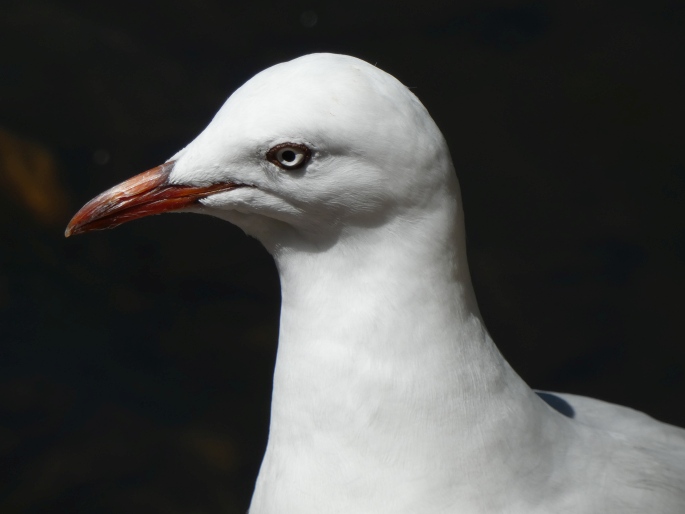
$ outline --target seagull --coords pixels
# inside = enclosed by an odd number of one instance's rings
[[[441,132],[417,97],[391,75],[357,58],[332,54],[311,54],[269,68],[253,77],[230,97],[202,133],[167,162],[115,186],[87,203],[68,224],[66,236],[113,227],[141,217],[173,211],[204,213],[224,219],[260,241],[275,260],[280,277],[282,304],[268,443],[251,502],[249,514],[420,514],[685,513],[685,430],[658,421],[632,409],[581,396],[533,391],[507,363],[490,337],[479,312],[468,269],[460,190],[450,154]]]

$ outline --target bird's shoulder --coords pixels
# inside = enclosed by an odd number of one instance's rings
[[[540,391],[538,395],[554,408],[575,422],[595,429],[623,436],[638,443],[670,447],[676,450],[685,451],[685,429],[659,421],[644,413],[631,408],[596,399],[572,394]]]
[[[633,409],[595,399],[570,394],[538,392],[539,396],[568,419],[568,423],[574,427],[578,443],[567,457],[567,470],[571,481],[576,483],[570,486],[568,491],[573,503],[586,504],[590,510],[602,505],[606,508],[605,512],[615,512],[616,505],[625,513],[650,511],[668,514],[685,513],[685,429],[664,423]]]

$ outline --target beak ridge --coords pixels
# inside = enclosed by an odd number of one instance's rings
[[[188,186],[169,183],[169,176],[174,166],[174,161],[170,161],[133,177],[102,193],[85,204],[72,218],[65,231],[65,237],[95,230],[110,229],[132,220],[152,215],[178,210],[196,203],[197,201],[214,193],[231,190],[241,186],[239,184],[231,183],[212,184],[207,186]]]

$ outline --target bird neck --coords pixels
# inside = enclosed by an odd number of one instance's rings
[[[468,273],[461,211],[455,199],[417,222],[398,222],[356,234],[321,252],[291,250],[275,255],[282,286],[282,305],[278,353],[275,371],[269,442],[254,499],[264,501],[269,482],[289,483],[287,476],[304,487],[310,481],[318,485],[316,494],[352,495],[348,484],[378,488],[379,475],[386,473],[395,480],[424,480],[436,469],[442,470],[436,480],[458,480],[486,468],[495,454],[489,447],[503,444],[496,439],[506,432],[528,430],[536,408],[534,395],[508,365],[491,340],[480,317]],[[507,415],[518,410],[524,413],[505,420]],[[529,440],[531,434],[522,436],[521,443]]]

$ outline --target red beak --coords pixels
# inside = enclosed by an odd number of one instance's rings
[[[130,221],[147,216],[178,210],[189,206],[214,193],[231,190],[241,186],[238,184],[231,183],[215,184],[202,187],[178,185],[169,183],[168,179],[175,163],[171,161],[133,177],[95,197],[81,208],[68,224],[65,233],[66,237],[95,230],[109,229]]]

